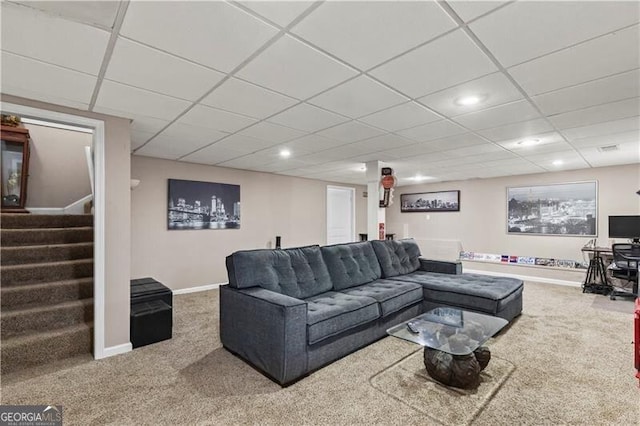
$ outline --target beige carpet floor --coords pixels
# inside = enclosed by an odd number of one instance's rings
[[[438,422],[374,386],[371,379],[416,351],[416,345],[391,337],[385,338],[318,371],[288,388],[282,389],[221,347],[218,332],[218,292],[214,290],[175,297],[173,339],[138,349],[126,354],[98,361],[82,358],[2,376],[0,397],[3,404],[61,404],[64,408],[64,420],[67,425],[202,424],[336,425],[341,424],[430,425]],[[608,301],[604,296],[581,293],[581,289],[526,282],[523,315],[490,342],[492,354],[516,366],[471,422],[475,425],[510,425],[521,424],[634,425],[640,423],[640,389],[634,376],[632,346],[633,315],[631,301]]]

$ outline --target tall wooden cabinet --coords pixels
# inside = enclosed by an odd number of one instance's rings
[[[28,213],[25,209],[27,194],[27,183],[29,171],[29,131],[24,128],[7,126],[1,125],[0,130],[1,140],[0,167],[1,189],[1,208],[2,212]]]

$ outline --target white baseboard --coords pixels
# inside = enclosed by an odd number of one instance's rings
[[[132,351],[132,345],[129,341],[129,343],[108,347],[104,348],[103,355],[96,359],[106,358],[117,355],[125,353]]]
[[[197,292],[210,290],[217,289],[222,285],[228,284],[226,282],[224,283],[219,283],[207,285],[198,286],[189,288],[185,288],[181,289],[173,290],[173,294],[176,295],[192,293]]]
[[[582,282],[578,282],[566,280],[562,280],[550,278],[538,277],[515,274],[496,272],[493,271],[475,270],[466,269],[462,272],[466,273],[470,273],[482,275],[488,275],[508,277],[520,279],[524,281],[529,281],[545,283],[561,285],[575,287],[580,287],[582,284]]]

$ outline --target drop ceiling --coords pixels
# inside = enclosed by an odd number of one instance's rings
[[[2,2],[2,93],[131,119],[132,154],[355,184],[365,184],[364,162],[381,161],[394,168],[401,184],[416,183],[416,175],[444,181],[640,163],[640,3],[629,1],[530,1],[284,2],[272,1],[210,2],[72,2],[64,1]],[[474,95],[480,102],[467,106],[464,101]],[[286,159],[278,154],[284,149],[292,154]]]

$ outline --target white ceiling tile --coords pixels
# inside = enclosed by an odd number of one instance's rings
[[[294,151],[311,153],[321,151],[338,146],[344,145],[344,142],[321,136],[318,134],[311,134],[285,143],[285,145],[289,147]]]
[[[201,126],[225,132],[235,132],[258,121],[252,118],[209,107],[202,105],[196,105],[178,120],[182,123]]]
[[[640,130],[633,130],[628,132],[616,133],[609,133],[602,135],[571,140],[571,144],[575,147],[579,149],[591,147],[601,147],[619,144],[636,143],[640,140]]]
[[[408,101],[409,99],[389,89],[366,76],[362,75],[339,86],[315,97],[308,102],[353,118],[359,117]]]
[[[147,132],[131,129],[130,136],[131,140],[131,144],[130,148],[132,151],[138,148],[154,136],[156,132]]]
[[[617,120],[564,130],[562,133],[570,140],[586,138],[633,131],[640,129],[640,116]]]
[[[530,154],[534,154],[546,152],[560,151],[572,149],[567,145],[563,137],[558,132],[550,132],[541,134],[529,135],[525,138],[517,138],[500,141],[498,144],[511,151],[519,153],[522,152]],[[535,144],[526,143],[527,140],[535,140]]]
[[[628,98],[640,96],[640,69],[630,71],[600,79],[533,97],[532,99],[540,108],[543,113],[549,115],[570,111]]]
[[[377,161],[386,162],[396,160],[398,159],[397,154],[396,156],[393,150],[384,151],[370,152],[364,151],[349,158],[353,160],[365,163],[371,161]]]
[[[293,28],[292,32],[361,69],[365,70],[455,27],[454,23],[435,2],[325,2],[309,16]]]
[[[414,127],[418,125],[424,124],[440,120],[438,116],[424,107],[414,102],[409,102],[361,118],[358,120],[376,127],[390,131],[394,131]]]
[[[470,133],[465,134],[457,135],[430,141],[426,142],[426,144],[433,148],[436,151],[447,151],[453,149],[465,148],[466,147],[478,145],[482,145],[486,144],[486,141],[479,137]]]
[[[218,144],[213,144],[181,159],[181,161],[202,164],[206,164],[210,165],[223,163],[232,159],[243,156],[245,153],[241,151],[219,146]]]
[[[100,69],[110,35],[107,31],[58,18],[51,16],[37,10],[2,2],[1,25],[2,50],[6,51],[97,76]]]
[[[313,149],[309,150],[304,148],[299,145],[295,145],[292,141],[281,144],[276,145],[260,150],[257,154],[264,157],[269,159],[269,161],[278,161],[285,160],[297,159],[302,156],[308,154],[315,152]],[[289,157],[285,158],[282,157],[281,153],[284,149],[289,152]]]
[[[243,11],[225,2],[191,2],[178,8],[174,2],[130,2],[120,33],[124,36],[225,72],[231,71],[277,33],[276,29]]]
[[[245,169],[251,169],[254,167],[260,166],[270,161],[271,159],[265,156],[258,154],[251,154],[243,156],[219,163],[217,164],[222,167],[227,167]]]
[[[118,38],[104,78],[179,98],[195,101],[224,77],[224,74],[206,68],[165,53],[122,38]]]
[[[522,94],[517,89],[502,73],[498,72],[451,88],[440,91],[418,99],[418,101],[446,116],[451,117],[514,101],[522,98]],[[471,96],[475,96],[481,99],[478,104],[465,106],[458,104],[457,101],[463,98]]]
[[[276,143],[282,143],[305,135],[305,132],[279,125],[266,122],[261,122],[240,132],[242,134],[257,138]]]
[[[530,120],[521,122],[478,131],[479,134],[495,142],[524,137],[551,131],[553,128],[545,119],[539,118],[541,119]]]
[[[296,1],[241,1],[239,2],[256,12],[260,15],[283,27],[287,26],[290,23],[314,3],[312,1],[304,0],[298,0]]]
[[[525,1],[512,4],[486,16],[470,24],[471,29],[504,66],[510,66],[615,30],[638,22],[640,15],[640,5],[636,2],[601,1],[583,2],[546,1],[548,2]]]
[[[156,118],[137,115],[132,114],[128,117],[132,120],[131,125],[131,129],[137,131],[151,133],[155,134],[160,130],[168,125],[170,121],[157,119]]]
[[[528,100],[522,100],[462,115],[456,117],[455,121],[462,125],[474,130],[484,129],[496,127],[512,123],[524,121],[539,118],[539,114]]]
[[[414,144],[414,142],[400,136],[389,134],[382,135],[347,145],[352,148],[356,148],[363,152],[373,152],[398,148]]]
[[[495,145],[491,143],[485,143],[461,148],[457,148],[450,150],[445,151],[451,155],[455,157],[459,157],[476,156],[482,154],[488,154],[501,153],[505,150],[499,146]]]
[[[506,3],[506,1],[450,1],[448,3],[464,22],[468,22]]]
[[[497,71],[496,67],[486,56],[468,37],[462,30],[458,30],[406,54],[373,70],[371,74],[408,95],[415,98]]]
[[[618,144],[618,149],[614,151],[602,152],[595,147],[580,149],[580,152],[593,167],[597,167],[638,163],[638,167],[636,173],[636,178],[640,178],[640,141]]]
[[[273,143],[244,135],[238,134],[233,134],[217,142],[216,143],[217,147],[242,152],[246,154],[253,153],[273,146]]]
[[[17,3],[33,8],[41,10],[49,14],[82,23],[100,26],[109,29],[113,27],[118,9],[119,5],[119,1],[85,1],[81,2],[77,1],[11,1]]]
[[[416,141],[421,142],[455,135],[467,132],[468,131],[456,124],[445,120],[441,120],[439,121],[407,129],[397,132],[398,134]]]
[[[230,78],[200,102],[203,104],[245,115],[262,119],[283,110],[297,103],[299,101],[289,97],[260,87],[250,83],[234,78]]]
[[[238,76],[266,87],[299,99],[305,99],[314,95],[355,75],[356,71],[343,65],[326,55],[290,37],[285,35],[259,55],[245,67],[238,72]]]
[[[530,96],[539,94],[637,68],[640,63],[640,53],[638,47],[638,40],[640,36],[639,25],[612,33],[559,52],[554,53],[508,69],[510,73]],[[606,56],[606,60],[599,60],[602,56]]]
[[[90,101],[97,79],[92,76],[8,53],[3,51],[1,56],[2,60],[1,85],[2,93],[34,99],[70,107],[86,109]]]
[[[566,151],[550,153],[527,155],[523,155],[524,158],[549,171],[574,169],[583,168],[588,168],[589,166],[581,156],[574,150]],[[558,160],[562,161],[562,164],[553,164]]]
[[[102,108],[120,111],[126,114],[128,113],[147,116],[167,120],[172,120],[192,104],[186,101],[140,89],[106,80],[102,83],[95,106],[94,111],[98,112],[102,112]]]
[[[217,140],[225,136],[225,134],[209,129],[174,123],[160,134],[150,141],[136,152],[136,154],[170,159],[177,159]]]
[[[582,109],[558,114],[548,118],[558,129],[563,129],[577,127],[585,125],[631,117],[640,115],[640,97],[628,99]]]
[[[422,156],[420,155],[435,153],[438,149],[432,146],[427,143],[415,143],[417,144],[408,145],[403,147],[395,148],[383,152],[394,155],[398,159],[405,159],[411,161],[417,156]]]
[[[385,133],[382,131],[356,121],[351,121],[319,132],[318,134],[342,142],[354,142],[358,141],[383,134]]]
[[[314,132],[349,120],[342,116],[329,112],[308,104],[302,103],[291,108],[268,119],[268,121],[274,123],[309,132]]]

